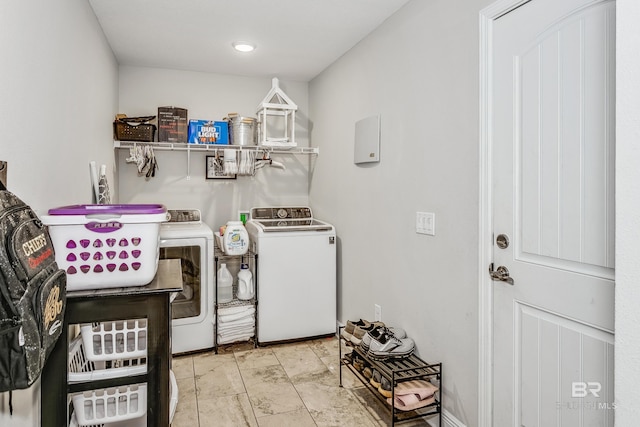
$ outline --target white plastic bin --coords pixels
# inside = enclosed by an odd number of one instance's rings
[[[95,323],[89,324],[82,324],[80,328],[86,357],[91,361],[110,361],[123,359],[146,358],[147,354],[147,319],[135,319],[133,320],[127,320]]]
[[[128,359],[124,359],[108,361],[92,361],[87,358],[84,349],[83,341],[81,336],[77,336],[69,345],[68,376],[69,383],[86,382],[105,379],[145,374],[147,371],[146,357]]]
[[[114,421],[110,419],[102,423],[80,424],[76,415],[74,403],[74,412],[72,415],[69,427],[87,426],[96,427],[146,427],[147,423],[146,410],[142,416],[121,421]],[[178,387],[174,372],[170,371],[170,415],[169,423],[171,423],[174,417],[178,401]]]
[[[141,417],[146,414],[147,406],[147,395],[146,384],[134,384],[132,385],[87,391],[72,396],[74,411],[78,424],[84,426],[99,423],[106,423],[130,420]]]
[[[67,291],[118,287],[141,286],[150,283],[156,274],[159,254],[159,235],[160,223],[167,221],[167,209],[162,205],[76,205],[50,209],[47,215],[41,215],[42,222],[48,226],[54,247],[57,265],[67,272]]]

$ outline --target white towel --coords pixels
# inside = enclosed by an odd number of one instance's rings
[[[246,325],[253,325],[254,321],[253,317],[248,317],[242,319],[236,320],[229,322],[225,322],[221,321],[217,324],[219,328]]]
[[[242,312],[235,313],[231,314],[219,314],[218,318],[220,322],[227,322],[246,318],[247,317],[253,317],[253,316],[255,312],[255,308],[253,307],[246,307],[249,309]]]
[[[218,344],[226,344],[234,342],[248,341],[253,335],[246,335],[239,334],[239,335],[224,337],[224,338],[219,336],[218,339]]]
[[[225,325],[244,324],[253,323],[254,321],[254,317],[255,316],[252,315],[232,320],[220,319],[219,320],[219,325]]]
[[[218,315],[226,315],[230,314],[241,313],[246,311],[249,309],[254,308],[251,306],[238,306],[234,307],[230,307],[220,308],[218,311]]]
[[[239,326],[223,328],[219,328],[218,330],[218,334],[223,335],[234,334],[240,332],[253,332],[255,326],[251,325],[242,325],[244,326]]]

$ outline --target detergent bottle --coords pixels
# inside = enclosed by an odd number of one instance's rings
[[[249,245],[249,237],[246,229],[241,221],[229,221],[227,223],[223,238],[224,252],[228,255],[243,255],[248,251]]]
[[[233,277],[231,273],[227,268],[225,263],[222,263],[217,273],[217,288],[218,292],[217,296],[218,300],[217,303],[224,303],[229,302],[233,300]]]
[[[252,274],[247,263],[241,263],[241,269],[238,273],[237,277],[238,283],[238,288],[237,295],[238,299],[244,300],[248,300],[252,299],[255,295],[255,290],[254,288]]]

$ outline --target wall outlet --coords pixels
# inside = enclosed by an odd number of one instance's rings
[[[377,304],[374,304],[374,321],[381,321],[381,306]]]
[[[238,220],[243,222],[243,224],[244,224],[251,219],[250,216],[250,211],[239,210],[238,213]]]

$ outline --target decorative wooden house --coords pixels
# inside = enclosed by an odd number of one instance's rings
[[[257,114],[260,127],[259,138],[258,142],[260,145],[276,147],[295,147],[297,144],[295,138],[295,116],[298,106],[279,88],[279,80],[273,77],[271,89],[261,103],[259,104]]]

